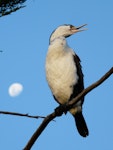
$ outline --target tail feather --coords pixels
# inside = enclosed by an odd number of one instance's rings
[[[82,114],[82,112],[78,112],[80,113],[75,113],[77,114],[73,115],[74,116],[77,129],[80,135],[84,137],[88,136],[89,132],[84,118]]]

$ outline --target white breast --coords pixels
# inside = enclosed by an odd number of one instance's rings
[[[49,47],[47,56],[46,61],[46,77],[49,85],[51,89],[54,96],[55,96],[59,103],[63,104],[68,101],[73,91],[73,85],[75,85],[76,84],[78,79],[77,72],[74,60],[73,59],[73,51],[66,45],[66,41],[63,41],[58,39],[58,40],[53,43]]]

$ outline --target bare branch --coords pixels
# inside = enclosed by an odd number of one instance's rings
[[[88,87],[84,90],[77,96],[71,101],[70,100],[68,104],[67,102],[67,107],[72,107],[70,106],[78,102],[81,98],[82,97],[89,93],[89,92],[101,84],[108,78],[109,78],[110,75],[113,74],[113,66],[110,70],[97,81]]]
[[[0,110],[0,114],[13,115],[17,116],[21,116],[25,117],[38,119],[40,118],[44,118],[46,117],[40,116],[33,116],[28,114],[24,114],[13,112],[1,111]]]
[[[78,102],[82,97],[86,95],[92,90],[101,84],[108,78],[109,78],[110,75],[113,74],[113,66],[107,73],[96,82],[91,85],[85,89],[76,97],[72,100],[67,103],[66,105],[67,106],[63,108],[65,109],[62,109],[61,116],[66,110],[70,110],[68,109],[72,108],[72,106]],[[43,131],[51,120],[52,120],[56,117],[59,116],[58,110],[61,111],[60,107],[61,106],[57,107],[57,113],[56,111],[50,114],[46,117],[38,128],[32,136],[23,150],[30,150],[33,145]]]

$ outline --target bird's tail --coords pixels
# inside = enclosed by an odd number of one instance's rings
[[[80,135],[84,137],[88,136],[89,132],[84,118],[82,112],[80,112],[76,113],[74,116],[73,114],[74,117],[77,129]]]

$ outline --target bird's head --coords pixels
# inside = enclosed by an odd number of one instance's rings
[[[53,31],[50,37],[50,42],[54,40],[56,38],[60,37],[61,36],[66,38],[78,32],[86,30],[86,28],[82,28],[87,25],[88,24],[86,24],[76,27],[72,25],[68,24],[65,25],[62,25],[58,27],[58,28]]]

